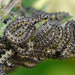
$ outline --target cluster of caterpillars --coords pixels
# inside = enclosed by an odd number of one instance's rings
[[[54,13],[48,13],[36,10],[32,8],[28,8],[26,9],[30,11],[34,14],[30,17],[28,17],[18,18],[10,23],[6,28],[4,32],[4,36],[2,37],[0,37],[0,65],[3,65],[3,68],[0,73],[0,75],[3,73],[3,75],[5,75],[3,70],[5,70],[6,74],[8,71],[8,73],[19,66],[20,65],[22,65],[29,68],[32,67],[36,66],[36,64],[41,63],[39,62],[43,61],[48,58],[50,59],[51,58],[65,59],[68,58],[75,57],[75,21],[73,20],[68,21],[64,26],[61,25],[61,21],[65,18],[71,15],[68,15],[70,14],[64,12]],[[45,20],[47,21],[39,27],[37,29],[36,24],[37,24],[42,21]],[[7,23],[7,20],[9,19],[5,19],[4,23]]]

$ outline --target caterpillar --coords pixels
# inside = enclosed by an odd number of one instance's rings
[[[2,54],[0,59],[0,75],[6,75],[6,74],[3,68],[5,66],[3,65],[5,63],[5,61],[7,61],[8,58],[11,57],[13,53],[12,52],[10,49],[9,51],[3,50],[2,51],[6,51],[6,53],[4,54],[2,53],[3,55]],[[1,52],[0,53],[1,53]]]
[[[25,42],[30,37],[35,29],[35,26],[32,26],[30,27],[28,25],[33,25],[40,21],[44,19],[47,19],[47,16],[44,13],[43,15],[40,14],[40,15],[36,15],[35,17],[30,17],[30,19],[29,18],[22,19],[11,23],[6,29],[4,33],[7,39],[9,39],[9,41],[11,41],[12,43],[22,43],[22,42]],[[27,26],[27,28],[26,29],[28,29],[28,31],[23,33],[23,35],[21,37],[17,37],[15,36],[13,37],[13,32],[16,32],[12,30],[16,30],[16,28],[18,28],[22,26]],[[25,27],[22,27],[22,29]],[[21,32],[21,30],[19,32]],[[29,29],[29,28],[31,28]],[[36,23],[35,22],[36,22]],[[29,27],[29,28],[28,28]],[[11,33],[10,32],[11,32]]]
[[[7,51],[3,56],[2,54],[2,57],[0,59],[0,63],[3,64],[10,56],[11,58],[12,53],[13,54],[12,50]]]
[[[71,51],[73,51],[75,46],[73,45],[75,45],[74,41],[75,43],[74,37],[75,39],[74,35],[75,31],[74,33],[75,29],[74,31],[75,26],[74,28],[75,21],[70,21],[71,23],[70,24],[68,23],[71,27],[70,31],[71,29],[71,32],[69,31],[71,33],[70,36],[71,40],[67,46],[63,51],[62,53],[61,51],[61,57],[62,59],[70,56],[71,55],[69,55]],[[68,27],[67,26],[67,28],[68,28]]]
[[[65,27],[65,31],[63,35],[62,40],[59,44],[59,46],[57,48],[58,51],[60,51],[64,45],[65,44],[68,42],[71,36],[71,30],[72,32],[71,28],[72,29],[71,27],[72,21],[70,21],[66,23]]]
[[[38,14],[42,13],[43,14],[44,13],[48,15],[48,18],[52,21],[56,21],[54,20],[60,21],[64,19],[65,18],[71,16],[67,13],[63,12],[59,12],[49,13],[39,10],[34,9],[34,8],[29,7],[26,9],[30,11],[34,14]]]

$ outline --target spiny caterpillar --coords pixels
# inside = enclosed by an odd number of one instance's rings
[[[17,18],[13,21],[9,23],[7,18],[4,20],[4,23],[7,24],[8,22],[8,25],[4,31],[4,36],[2,37],[0,37],[0,63],[3,67],[3,69],[1,70],[0,74],[4,73],[2,72],[4,69],[6,73],[8,73],[13,70],[17,68],[20,64],[21,65],[25,67],[29,67],[28,68],[34,67],[41,62],[48,58],[48,59],[53,58],[64,59],[72,57],[75,57],[75,21],[73,20],[68,21],[64,26],[64,27],[62,26],[60,21],[61,21],[66,17],[70,15],[67,13],[62,13],[64,12],[58,13],[49,13],[38,11],[39,10],[29,9],[34,12],[35,15],[30,17],[23,17]],[[36,29],[36,24],[40,25],[39,24],[39,22],[43,21],[44,19],[46,22],[42,24],[42,25],[37,28]]]
[[[36,15],[36,16],[30,17],[31,18],[28,17],[24,19],[24,18],[23,19],[20,19],[16,21],[11,23],[8,27],[6,28],[5,33],[4,33],[7,39],[10,40],[11,42],[13,42],[13,43],[20,43],[24,41],[28,40],[34,31],[36,29],[34,25],[40,21],[44,19],[47,19],[47,15],[43,14]],[[18,34],[21,36],[18,36]],[[20,27],[21,27],[21,28]],[[15,34],[14,34],[15,33]],[[18,36],[18,37],[17,36]]]
[[[59,12],[49,13],[39,10],[34,9],[34,8],[29,7],[26,9],[34,14],[45,14],[45,12],[48,16],[48,18],[52,21],[56,21],[54,20],[59,21],[60,21],[64,19],[66,19],[64,18],[71,16],[67,13],[63,12]]]

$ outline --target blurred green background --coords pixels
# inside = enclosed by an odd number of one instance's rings
[[[52,59],[48,59],[42,62],[35,67],[33,68],[28,69],[28,68],[23,67],[19,67],[17,70],[10,73],[7,75],[75,75],[75,59],[73,58],[71,59],[64,60]],[[74,16],[75,14],[75,0],[23,0],[23,3],[25,7],[30,7],[31,6],[37,9],[41,9],[47,12],[60,12],[58,11],[64,12],[62,11],[68,12],[72,15]]]

